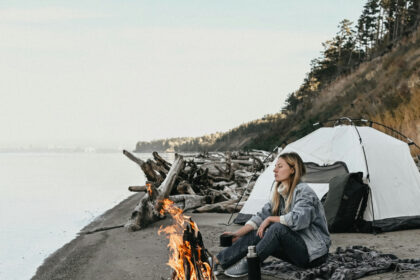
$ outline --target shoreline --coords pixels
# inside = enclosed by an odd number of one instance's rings
[[[36,274],[30,279],[35,280],[50,280],[73,279],[78,280],[99,279],[103,280],[124,279],[130,280],[135,279],[156,280],[169,279],[171,275],[171,270],[167,263],[169,253],[167,247],[168,241],[164,235],[158,235],[157,232],[160,226],[167,226],[173,222],[169,217],[153,224],[142,230],[135,232],[129,232],[124,228],[118,228],[86,235],[81,234],[57,250],[44,260],[43,264],[37,268]],[[344,247],[352,245],[361,245],[376,249],[384,253],[391,253],[396,255],[400,258],[420,258],[420,229],[385,233],[376,235],[355,233],[331,234],[333,243],[329,252],[333,251],[338,247]],[[238,225],[225,226],[230,214],[210,213],[186,213],[196,222],[203,236],[203,240],[206,247],[211,253],[216,253],[221,249],[218,245],[220,233],[237,229]],[[96,228],[125,224],[134,208],[143,194],[139,193],[130,196],[105,212],[80,231],[92,230]],[[386,280],[398,277],[409,279],[419,279],[420,271],[410,271],[402,273],[385,273],[362,278],[372,280]],[[262,279],[277,279],[264,275]],[[222,275],[217,279],[228,279]]]
[[[78,250],[79,243],[83,243],[84,235],[79,233],[85,231],[92,230],[99,227],[103,224],[109,227],[108,223],[112,222],[121,221],[119,224],[125,223],[129,216],[128,212],[125,221],[122,220],[123,216],[121,212],[126,209],[131,205],[136,205],[142,194],[134,194],[129,196],[113,207],[107,210],[81,229],[80,230],[76,237],[56,250],[44,260],[42,264],[37,269],[31,279],[50,279],[45,277],[48,275],[54,276],[55,271],[60,272],[60,263],[63,261],[68,261],[68,258],[76,257],[68,254]],[[82,255],[87,253],[85,252],[81,252]],[[56,280],[61,278],[52,278]],[[102,232],[106,234],[106,231]]]

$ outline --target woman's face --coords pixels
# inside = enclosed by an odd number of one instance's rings
[[[290,167],[284,159],[280,157],[277,162],[274,169],[274,173],[275,181],[278,182],[282,182],[287,181],[294,172],[293,168]]]

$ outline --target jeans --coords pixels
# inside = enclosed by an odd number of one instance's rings
[[[262,263],[267,257],[272,256],[276,257],[300,267],[306,268],[316,266],[325,262],[327,255],[309,262],[309,257],[306,245],[298,233],[292,230],[288,227],[279,223],[272,223],[266,230],[262,239],[257,235],[257,231],[254,230],[241,237],[230,247],[226,248],[219,253],[217,257],[223,269],[226,269],[246,256],[248,251],[248,246],[255,245],[257,254]]]

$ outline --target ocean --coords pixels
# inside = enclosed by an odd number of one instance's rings
[[[44,259],[56,250],[73,239],[81,229],[100,215],[132,194],[126,189],[131,185],[143,185],[146,179],[139,166],[124,156],[122,152],[108,153],[81,153],[0,153],[0,279],[16,280],[29,279],[35,274],[37,267],[41,265]],[[175,159],[173,154],[161,154],[161,156],[171,162]],[[152,158],[151,154],[147,153],[135,154],[142,159]],[[127,212],[127,219],[131,215]]]

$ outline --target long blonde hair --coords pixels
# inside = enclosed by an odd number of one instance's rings
[[[287,153],[281,154],[279,158],[282,158],[289,166],[289,167],[294,169],[294,172],[290,176],[289,184],[289,188],[286,192],[287,198],[285,204],[285,213],[289,213],[291,204],[293,197],[293,193],[296,186],[299,182],[302,176],[306,173],[306,169],[301,158],[298,154],[294,152]],[[280,186],[281,182],[277,182],[275,186],[275,190],[273,194],[272,201],[272,215],[278,215],[281,202],[281,194],[277,191],[279,186]]]

